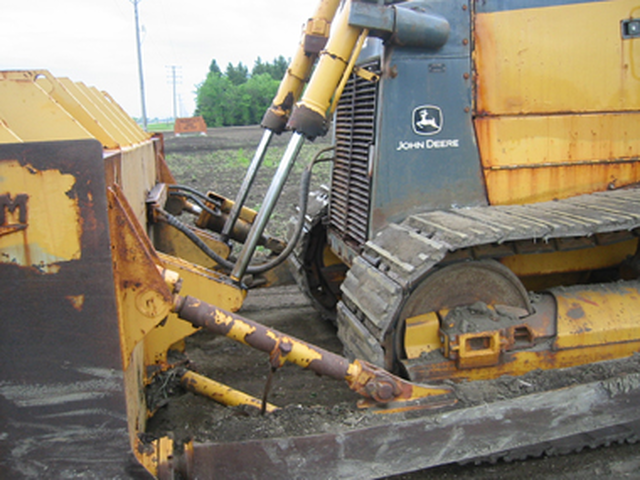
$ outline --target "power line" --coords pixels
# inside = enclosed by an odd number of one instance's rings
[[[138,63],[140,90],[142,113],[143,129],[147,132],[147,122],[146,105],[144,83],[142,63],[140,32],[139,24],[138,5],[141,0],[130,0],[134,7],[136,35],[136,39]]]
[[[183,67],[175,65],[166,66],[166,68],[170,69],[170,76],[168,80],[172,83],[173,101],[173,115],[174,121],[177,117],[177,104],[176,85],[182,81],[180,69]]]

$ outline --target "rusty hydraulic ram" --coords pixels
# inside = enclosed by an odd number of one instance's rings
[[[197,327],[205,328],[217,334],[226,336],[239,342],[270,354],[271,364],[275,369],[287,362],[293,363],[322,375],[345,380],[350,388],[367,399],[372,400],[378,404],[393,404],[412,401],[427,400],[426,404],[432,404],[434,399],[440,407],[443,403],[453,403],[451,397],[452,389],[448,387],[417,385],[399,378],[380,368],[366,362],[358,360],[351,362],[345,358],[265,326],[229,312],[190,296],[176,296],[174,310],[180,318],[188,321]],[[367,406],[370,402],[364,401],[360,405]]]

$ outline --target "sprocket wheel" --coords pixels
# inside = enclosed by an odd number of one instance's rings
[[[309,198],[310,207],[307,216],[307,221],[303,235],[295,252],[298,267],[294,277],[299,287],[311,300],[315,308],[321,313],[323,317],[335,323],[336,313],[336,306],[340,298],[340,285],[343,281],[348,267],[332,252],[327,243],[327,228],[325,222],[328,212],[328,200],[323,192],[313,192]]]
[[[501,305],[532,312],[530,301],[526,290],[519,279],[511,270],[494,260],[483,260],[454,263],[435,270],[425,277],[410,293],[401,310],[394,330],[388,337],[393,351],[392,355],[388,355],[388,361],[397,371],[403,359],[407,358],[405,346],[406,326],[407,320],[426,313],[452,309],[456,307],[466,306],[481,302],[488,305]]]

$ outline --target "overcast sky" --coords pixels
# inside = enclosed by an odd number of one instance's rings
[[[173,117],[173,98],[170,66],[176,66],[178,103],[178,116],[193,115],[196,85],[205,79],[211,61],[214,57],[223,71],[228,63],[242,62],[251,70],[256,57],[269,62],[281,54],[287,59],[294,55],[303,25],[315,9],[319,0],[138,0],[140,24],[142,31],[142,53],[148,117]],[[133,0],[2,0],[0,10],[0,44],[3,52],[0,62],[1,70],[30,69],[47,69],[56,77],[67,77],[108,92],[132,117],[141,116],[141,107],[136,48]]]

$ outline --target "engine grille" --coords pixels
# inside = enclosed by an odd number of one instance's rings
[[[375,115],[378,83],[365,80],[353,74],[346,85],[336,110],[335,123],[336,155],[332,176],[330,211],[330,226],[346,243],[360,245],[366,242],[368,229],[370,190],[369,163],[370,152],[375,140]],[[369,70],[379,72],[379,62],[363,66]]]

